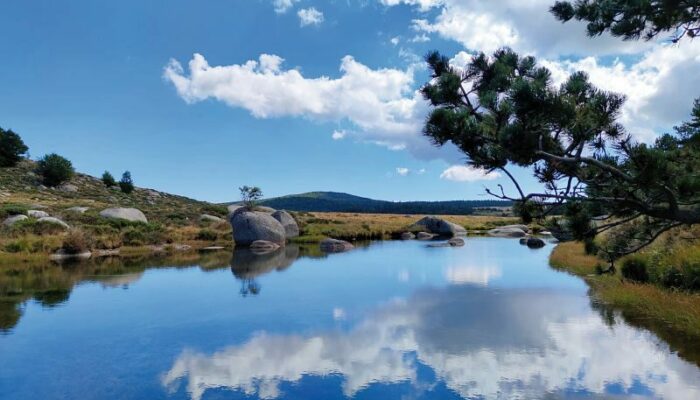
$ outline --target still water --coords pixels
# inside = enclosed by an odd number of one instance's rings
[[[550,269],[547,262],[552,245],[533,251],[511,239],[469,238],[463,248],[428,248],[424,242],[377,242],[347,253],[322,256],[293,247],[262,257],[243,251],[177,263],[138,265],[45,266],[28,276],[16,272],[0,279],[3,296],[0,342],[0,399],[339,399],[580,398],[639,397],[681,399],[700,399],[700,368],[678,357],[657,337],[591,305],[585,284],[578,278]]]

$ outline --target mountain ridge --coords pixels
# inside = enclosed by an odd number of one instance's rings
[[[342,192],[324,191],[314,191],[287,195],[261,200],[259,204],[277,209],[285,209],[290,211],[311,212],[348,212],[371,213],[408,214],[433,214],[450,215],[473,214],[476,209],[482,209],[486,208],[493,212],[508,212],[504,209],[511,207],[512,202],[499,200],[459,200],[437,201],[392,201],[372,199]],[[228,204],[235,204],[239,202],[229,202]]]

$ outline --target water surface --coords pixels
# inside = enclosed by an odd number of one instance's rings
[[[680,358],[652,333],[631,326],[591,306],[585,284],[578,278],[550,269],[547,262],[552,245],[533,251],[511,239],[469,238],[463,248],[428,248],[424,242],[377,242],[351,252],[323,257],[292,247],[264,257],[241,251],[178,263],[174,269],[165,260],[158,265],[117,263],[86,266],[45,266],[30,276],[18,273],[3,275],[0,281],[4,304],[0,310],[4,331],[0,338],[0,399],[328,399],[571,398],[641,397],[679,399],[700,398],[700,369]]]

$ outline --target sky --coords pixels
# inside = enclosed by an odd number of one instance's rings
[[[452,146],[436,148],[420,133],[429,108],[416,90],[430,78],[421,57],[434,48],[453,58],[455,65],[465,64],[476,51],[491,52],[505,45],[536,58],[551,70],[557,83],[574,71],[585,70],[597,86],[628,95],[621,120],[637,140],[649,142],[687,117],[700,85],[700,40],[671,44],[667,40],[627,42],[606,35],[589,39],[581,22],[561,24],[546,11],[553,1],[399,0],[171,0],[100,2],[89,0],[27,0],[0,3],[0,126],[18,132],[30,148],[32,159],[54,151],[70,159],[78,171],[98,176],[108,169],[118,178],[125,169],[131,171],[136,185],[215,202],[237,200],[240,185],[260,185],[266,197],[320,190],[337,191],[386,200],[486,199],[484,188],[502,184],[512,194],[512,186],[504,176],[467,167],[465,158]],[[527,170],[513,170],[529,192],[539,188]]]

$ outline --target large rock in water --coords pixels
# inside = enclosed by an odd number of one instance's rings
[[[262,240],[278,244],[283,247],[286,242],[286,234],[285,229],[279,221],[274,218],[269,214],[262,212],[243,210],[239,209],[231,216],[230,221],[233,231],[233,236],[236,246],[249,246],[254,242],[258,240]]]
[[[423,227],[427,231],[434,234],[449,236],[467,235],[466,229],[459,225],[434,216],[427,216],[415,223],[416,226]]]
[[[143,212],[135,208],[120,208],[117,207],[113,208],[109,208],[102,211],[99,214],[101,217],[115,219],[121,219],[133,222],[141,222],[148,223],[147,219]]]
[[[299,236],[299,228],[297,223],[291,215],[287,212],[283,210],[278,210],[271,214],[273,218],[280,222],[284,228],[287,239]]]
[[[529,237],[526,242],[526,245],[530,248],[541,248],[545,246],[545,242],[542,239],[534,237]]]
[[[527,235],[526,231],[523,230],[518,227],[512,226],[504,226],[487,231],[490,236],[501,237],[521,238]]]
[[[320,242],[320,250],[324,252],[332,253],[343,252],[353,249],[354,247],[352,244],[346,241],[335,239],[330,238],[326,238]]]

